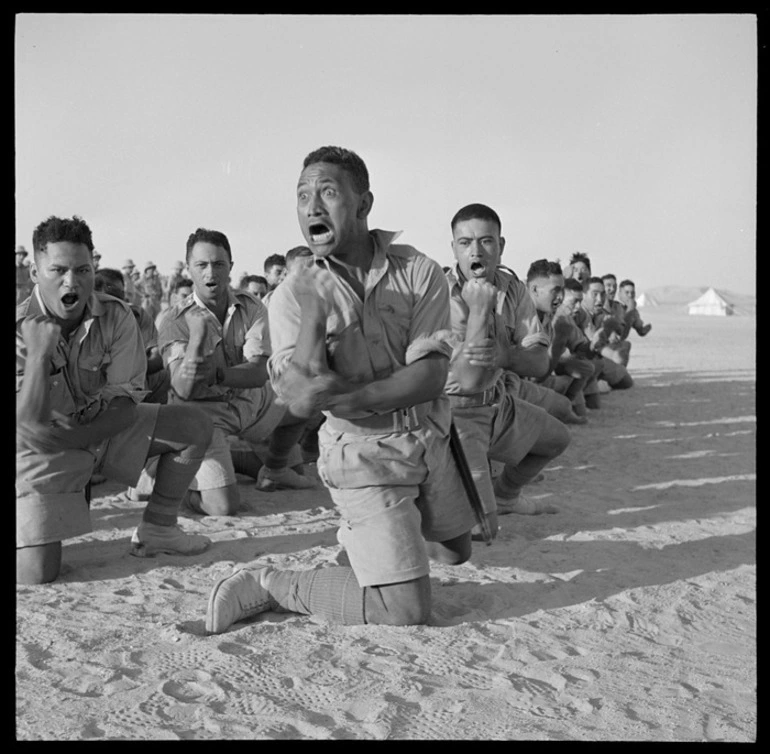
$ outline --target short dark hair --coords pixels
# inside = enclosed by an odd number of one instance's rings
[[[248,284],[253,282],[256,283],[263,284],[267,287],[269,286],[268,281],[262,276],[254,274],[250,274],[242,277],[240,284],[241,289],[245,290],[247,288]]]
[[[570,264],[574,264],[576,262],[582,262],[591,270],[591,263],[589,258],[584,252],[577,252],[573,253],[570,259]]]
[[[491,208],[486,205],[479,203],[473,203],[463,207],[455,213],[450,225],[452,231],[454,231],[456,225],[461,222],[476,219],[492,221],[496,223],[500,232],[502,232],[502,225],[498,214]]]
[[[186,245],[186,261],[189,261],[192,250],[196,243],[200,242],[209,243],[225,249],[228,255],[229,261],[232,262],[232,256],[230,244],[226,235],[219,231],[202,228],[199,228],[188,237]]]
[[[303,170],[310,165],[323,162],[337,165],[344,169],[351,177],[354,190],[361,195],[370,189],[369,174],[366,166],[361,157],[351,150],[337,146],[325,146],[317,149],[306,156],[303,162]]]
[[[100,268],[95,272],[94,285],[94,289],[97,291],[102,291],[107,284],[118,284],[125,289],[125,281],[123,273],[119,270],[112,268]]]
[[[265,259],[263,268],[266,273],[271,267],[276,266],[286,267],[286,261],[285,256],[281,254],[276,253],[269,256]]]
[[[588,279],[587,283],[590,287],[591,284],[597,283],[603,285],[604,287],[604,283],[602,278],[597,276],[592,276]]]
[[[601,276],[602,281],[606,280],[607,279],[613,279],[617,284],[617,278],[614,274],[610,273]]]
[[[180,288],[187,287],[194,288],[194,283],[191,279],[182,277],[176,280],[173,286],[173,291],[174,293],[178,292]]]
[[[304,257],[313,256],[313,252],[311,251],[309,247],[300,245],[293,248],[286,252],[285,257],[285,262],[288,266],[288,263],[299,257]]]
[[[92,257],[94,247],[91,230],[85,221],[77,215],[71,218],[61,218],[51,215],[34,229],[32,239],[33,253],[38,254],[46,253],[47,243],[69,242],[86,245]]]
[[[620,282],[618,287],[621,288],[630,285],[635,287],[635,283],[632,280],[628,279],[624,279],[624,280]]]
[[[566,278],[564,285],[564,291],[571,290],[577,292],[584,293],[583,287],[577,279],[573,278]]]
[[[526,281],[528,283],[535,279],[543,278],[547,278],[553,275],[563,275],[561,266],[558,262],[541,259],[533,262],[530,266],[527,275]]]

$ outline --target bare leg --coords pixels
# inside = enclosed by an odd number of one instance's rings
[[[562,424],[549,418],[544,426],[543,431],[526,456],[516,465],[507,463],[494,485],[495,493],[500,498],[513,500],[508,512],[531,514],[547,512],[558,512],[553,506],[535,504],[531,501],[522,500],[520,506],[517,502],[523,487],[532,482],[547,464],[563,452],[569,446],[570,436]],[[504,509],[498,504],[499,512]]]
[[[16,553],[16,583],[29,585],[47,583],[54,581],[60,573],[62,558],[62,543],[59,541],[40,545],[17,548]]]
[[[203,515],[222,516],[232,516],[242,509],[237,482],[233,484],[218,488],[197,491],[191,490],[189,503],[192,508]]]

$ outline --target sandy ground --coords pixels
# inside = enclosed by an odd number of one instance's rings
[[[237,565],[258,561],[284,567],[311,568],[337,562],[342,552],[335,538],[337,518],[326,491],[257,493],[245,477],[240,488],[252,511],[236,518],[183,517],[183,528],[210,535],[215,543],[209,552],[188,559],[163,555],[143,561],[128,555],[128,542],[143,506],[119,501],[117,484],[96,486],[92,508],[93,532],[66,543],[62,576],[55,584],[16,588],[16,738],[23,740],[286,739],[440,739],[711,741],[746,742],[756,739],[755,444],[755,319],[691,317],[668,307],[641,310],[654,329],[645,340],[632,333],[634,389],[607,395],[586,426],[572,429],[573,443],[529,492],[560,506],[560,514],[504,517],[500,537],[489,547],[477,543],[471,561],[459,567],[433,568],[434,609],[431,625],[415,627],[336,626],[298,615],[268,614],[213,638],[204,635],[203,616],[211,585]]]

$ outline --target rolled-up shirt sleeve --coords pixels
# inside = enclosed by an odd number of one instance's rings
[[[538,315],[536,307],[529,294],[526,287],[522,286],[522,291],[519,297],[515,312],[515,321],[514,338],[516,345],[520,345],[526,336],[538,333],[543,334],[550,343],[550,338],[543,327]]]
[[[301,314],[301,309],[291,289],[292,280],[288,277],[272,292],[268,317],[270,342],[272,351],[267,362],[268,375],[271,383],[277,394],[281,397],[281,377],[293,355],[296,342],[300,330]]]
[[[415,267],[414,290],[418,293],[410,325],[409,340],[405,356],[406,365],[413,363],[431,353],[439,353],[451,359],[453,349],[453,340],[450,317],[450,302],[449,291],[445,277],[438,263],[423,256]]]
[[[114,398],[120,396],[130,397],[135,403],[140,403],[150,391],[144,390],[147,365],[145,349],[140,330],[132,313],[126,308],[115,312],[116,320],[114,328],[114,338],[110,346],[110,360],[105,369],[106,382],[101,392],[101,400],[107,404]]]
[[[272,341],[269,322],[270,318],[267,307],[260,301],[249,302],[256,307],[253,311],[249,306],[248,316],[254,320],[246,332],[243,347],[243,357],[246,362],[255,362],[264,357],[269,357],[272,352]]]

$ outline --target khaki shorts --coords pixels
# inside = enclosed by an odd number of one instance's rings
[[[624,366],[604,357],[602,360],[602,370],[597,379],[604,380],[611,386],[613,386],[628,378],[629,375],[627,370]]]
[[[541,408],[559,419],[565,419],[571,412],[571,401],[554,388],[527,380],[521,379],[518,384],[511,382],[507,382],[507,388],[516,397],[522,399],[528,403]],[[565,392],[569,384],[564,388]]]
[[[497,508],[489,466],[489,459],[515,466],[527,455],[545,430],[548,423],[556,421],[545,410],[505,391],[496,405],[453,409],[454,422],[474,480],[486,512],[493,512]]]
[[[430,569],[426,541],[445,542],[469,532],[476,521],[449,447],[448,436],[426,418],[419,429],[401,433],[368,435],[334,432],[324,423],[319,430],[319,448],[318,471],[343,519],[337,539],[345,547],[357,579],[362,587],[410,581],[429,574]]]
[[[189,489],[204,490],[216,489],[234,484],[237,480],[231,457],[231,445],[227,438],[233,436],[246,441],[250,445],[261,445],[266,441],[285,415],[286,407],[277,403],[274,391],[268,381],[265,386],[257,391],[256,400],[247,407],[242,404],[236,407],[224,402],[210,402],[202,401],[192,402],[214,421],[214,432],[200,467]]]
[[[24,446],[16,449],[16,547],[24,547],[60,541],[91,531],[90,515],[84,492],[86,485],[94,472],[99,472],[111,479],[130,486],[137,483],[146,459],[154,432],[160,404],[142,404],[137,405],[137,420],[132,426],[98,445],[83,449],[66,450],[51,454],[41,454]]]

